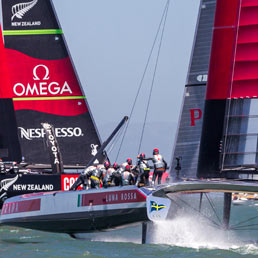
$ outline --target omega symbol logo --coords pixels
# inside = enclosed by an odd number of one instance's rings
[[[33,79],[36,80],[40,80],[39,76],[37,75],[37,71],[39,67],[42,67],[41,70],[43,69],[45,70],[45,74],[43,78],[41,79],[44,80],[49,80],[49,70],[47,66],[41,64],[36,66],[35,66],[33,70],[33,75],[34,75]]]
[[[67,81],[62,81],[62,79],[59,74],[59,80],[57,81],[50,80],[50,75],[49,77],[50,72],[49,68],[46,65],[40,64],[34,67],[32,71],[33,77],[32,76],[33,81],[23,83],[19,82],[14,85],[13,88],[14,95],[19,97],[22,96],[43,96],[50,95],[48,96],[55,95],[69,95],[73,94],[72,90],[69,85]],[[51,76],[52,80],[54,76]],[[51,72],[55,75],[53,71]]]

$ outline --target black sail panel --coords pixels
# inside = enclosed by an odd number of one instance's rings
[[[15,129],[18,134],[22,155],[26,162],[36,164],[50,164],[48,149],[44,144],[44,130],[41,123],[48,123],[53,125],[62,156],[64,165],[85,165],[96,153],[101,144],[100,139],[85,96],[79,81],[68,51],[62,30],[57,19],[53,5],[51,0],[32,0],[28,1],[10,0],[2,0],[2,4],[5,48],[10,76],[10,86],[5,88],[2,94],[5,97],[12,99],[17,124]],[[102,162],[103,157],[98,161]]]
[[[181,164],[182,166],[181,175],[187,177],[196,177],[199,153],[200,140],[202,128],[203,113],[207,78],[211,44],[215,10],[216,0],[203,0],[200,5],[198,22],[196,28],[195,38],[193,46],[192,55],[189,68],[183,102],[174,150],[172,157],[171,172],[172,176],[175,174],[174,169],[176,166],[176,157],[182,157]]]

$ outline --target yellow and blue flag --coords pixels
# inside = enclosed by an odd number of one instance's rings
[[[162,204],[158,205],[160,204],[158,204],[154,201],[150,201],[151,207],[151,208],[150,212],[154,211],[158,211],[164,208],[166,208],[166,206]]]

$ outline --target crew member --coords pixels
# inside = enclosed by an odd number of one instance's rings
[[[142,154],[138,155],[137,167],[139,172],[136,183],[136,186],[140,187],[140,184],[147,185],[149,185],[149,176],[150,168],[147,160],[145,160],[145,155],[144,153],[140,153]]]
[[[179,174],[181,169],[181,165],[180,161],[182,158],[183,157],[180,156],[176,157],[176,163],[177,161],[175,169],[176,171],[176,178],[178,181],[179,177]]]
[[[132,170],[134,167],[133,163],[131,158],[129,158],[125,161],[127,162],[125,162],[121,165],[125,170],[126,165],[129,165]]]
[[[113,166],[115,170],[113,174],[112,179],[114,182],[115,186],[119,186],[122,185],[122,175],[121,177],[123,170],[124,172],[125,168],[126,167],[120,166],[116,163],[115,162]]]
[[[163,157],[159,153],[159,151],[156,147],[153,151],[153,157],[145,160],[152,160],[154,166],[154,170],[153,174],[152,183],[154,186],[156,178],[158,177],[158,184],[161,184],[161,179],[163,174],[166,170],[167,168],[167,164]]]
[[[89,170],[85,170],[84,177],[85,183],[83,184],[88,185],[88,181],[90,181],[90,184],[91,188],[100,188],[100,187],[103,183],[103,170],[99,168],[95,167],[94,168],[94,169]]]
[[[126,165],[125,169],[121,174],[121,184],[122,186],[129,185],[133,185],[135,181],[134,180],[133,174],[131,173],[131,169],[129,165]]]
[[[103,185],[105,188],[108,187],[112,186],[113,176],[114,178],[114,172],[116,171],[118,165],[119,164],[115,163],[114,162],[113,167],[110,167],[110,165],[106,166],[107,168],[104,179],[103,180]]]
[[[70,189],[71,190],[75,191],[80,185],[83,185],[83,189],[87,189],[89,184],[89,178],[87,176],[88,173],[93,170],[97,168],[94,166],[90,166],[86,168],[77,179],[74,183]]]

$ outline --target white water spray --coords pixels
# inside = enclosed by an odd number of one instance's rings
[[[197,249],[202,248],[210,248],[229,249],[244,245],[243,244],[232,231],[224,231],[216,228],[206,221],[198,217],[181,216],[170,220],[155,222],[150,228],[148,232],[149,239],[150,243],[162,244],[166,244]]]

